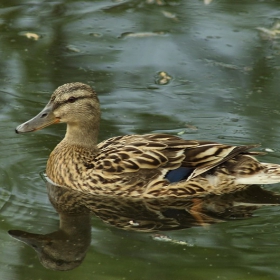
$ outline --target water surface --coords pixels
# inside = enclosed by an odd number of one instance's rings
[[[33,134],[15,135],[14,128],[19,124],[34,116],[47,102],[52,91],[62,83],[78,81],[87,83],[97,89],[103,110],[100,140],[121,134],[160,132],[179,134],[186,139],[204,139],[234,144],[245,144],[260,143],[263,149],[268,148],[273,151],[263,157],[263,161],[280,162],[279,89],[280,67],[278,33],[273,28],[280,18],[280,4],[276,1],[213,1],[207,6],[200,0],[180,1],[71,1],[39,2],[14,0],[1,2],[0,71],[1,75],[0,112],[0,168],[0,212],[1,216],[0,233],[1,240],[0,271],[1,279],[109,279],[231,279],[279,279],[279,267],[280,223],[278,206],[265,206],[253,212],[253,218],[214,224],[208,227],[195,227],[164,233],[172,240],[184,241],[186,245],[154,240],[149,233],[128,232],[108,225],[95,216],[91,219],[91,243],[84,262],[77,268],[68,272],[49,271],[41,265],[34,250],[10,237],[6,231],[14,229],[43,234],[57,230],[59,221],[58,215],[48,200],[47,190],[40,174],[44,169],[49,153],[64,135],[65,125],[54,126]],[[160,72],[165,72],[171,79],[166,82],[160,83]],[[271,191],[278,191],[279,185],[265,187]],[[27,32],[36,34],[29,38]],[[263,32],[256,28],[267,28]]]

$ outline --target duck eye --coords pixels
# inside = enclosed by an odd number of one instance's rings
[[[74,103],[76,100],[76,98],[74,97],[70,97],[68,100],[69,103]]]

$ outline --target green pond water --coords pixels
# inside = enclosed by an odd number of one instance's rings
[[[137,231],[141,224],[138,209],[151,218],[148,224],[151,228],[158,221],[153,212],[147,212],[146,205],[122,201],[108,203],[121,211],[108,216],[103,204],[103,213],[98,206],[77,216],[63,218],[85,229],[87,253],[84,260],[73,270],[61,272],[47,269],[42,265],[33,249],[8,235],[8,230],[18,230],[44,235],[57,231],[59,227],[59,216],[49,200],[46,184],[41,175],[44,170],[49,154],[65,133],[65,125],[56,125],[34,133],[18,136],[14,131],[16,126],[34,116],[44,107],[55,88],[67,82],[84,82],[94,87],[98,93],[102,108],[100,141],[116,135],[162,132],[180,136],[185,139],[200,139],[240,145],[249,144],[261,144],[260,151],[268,151],[261,161],[280,163],[280,91],[280,2],[271,0],[263,1],[238,1],[214,0],[209,4],[201,0],[170,1],[166,0],[58,1],[26,1],[14,0],[0,2],[0,212],[0,280],[115,279],[194,279],[261,280],[280,279],[280,214],[279,199],[276,192],[280,190],[280,184],[266,186],[262,189],[254,188],[247,194],[239,194],[235,197],[217,198],[213,201],[199,201],[205,207],[214,203],[221,211],[204,210],[210,225],[198,226],[200,217],[184,216],[175,231],[167,227],[155,233]],[[175,202],[167,202],[167,206],[161,205],[149,207],[172,218],[182,216]],[[118,223],[118,216],[129,218],[121,220],[134,231],[123,230],[123,224]],[[99,202],[98,198],[92,198],[93,204]],[[188,205],[194,202],[184,201]]]

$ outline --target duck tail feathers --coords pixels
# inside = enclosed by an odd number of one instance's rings
[[[260,184],[270,184],[279,183],[280,181],[280,165],[276,164],[268,163],[260,163],[260,167],[261,167],[259,171],[249,175],[239,175],[236,180],[236,183],[241,184],[247,185]]]

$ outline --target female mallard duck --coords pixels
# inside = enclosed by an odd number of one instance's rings
[[[96,194],[137,197],[200,196],[212,193],[219,194],[238,190],[252,184],[268,184],[280,182],[280,165],[259,162],[252,156],[260,153],[247,151],[254,146],[232,146],[206,141],[184,140],[175,136],[163,134],[130,135],[114,137],[97,144],[100,119],[100,110],[98,97],[95,92],[90,86],[80,83],[70,83],[58,87],[53,93],[49,102],[43,110],[32,119],[16,127],[16,133],[32,132],[53,124],[62,122],[67,123],[67,129],[65,137],[55,148],[48,159],[46,173],[49,179],[58,185],[85,192]]]

